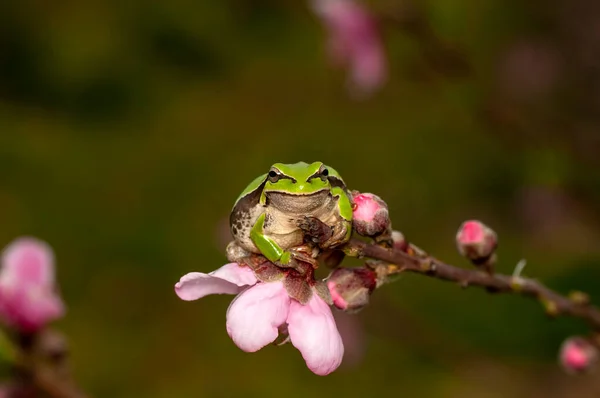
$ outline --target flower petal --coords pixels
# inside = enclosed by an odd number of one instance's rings
[[[351,72],[349,78],[349,88],[354,91],[353,95],[362,96],[368,96],[384,85],[387,80],[387,66],[384,51],[377,42],[373,42],[362,48],[356,48],[352,55]]]
[[[313,295],[311,299],[307,304],[303,305],[296,301],[291,302],[289,314],[287,319],[288,329],[292,344],[300,351],[309,369],[318,375],[324,376],[336,370],[341,363],[344,352],[344,346],[331,311],[328,305],[317,295]]]
[[[228,309],[226,327],[229,335],[237,346],[247,352],[254,352],[259,350],[276,339],[279,333],[278,327],[284,324],[289,312],[290,298],[281,282],[271,282],[267,283],[261,282],[243,292],[234,299]]]
[[[189,273],[183,276],[175,286],[175,293],[183,300],[189,301],[198,299],[211,294],[236,294],[240,292],[242,286],[255,284],[257,280],[253,272],[250,268],[233,263],[229,263],[218,269],[208,274],[196,272]]]
[[[229,263],[216,270],[209,273],[209,275],[220,278],[235,284],[238,286],[253,285],[257,283],[257,279],[254,274],[254,273],[250,268],[246,266],[242,266],[236,263]]]
[[[358,2],[350,0],[312,0],[312,9],[321,19],[328,31],[328,49],[332,58],[336,64],[348,66],[350,72],[348,85],[352,95],[360,99],[372,94],[386,82],[388,73],[387,59],[377,23],[365,6]]]
[[[41,285],[52,286],[54,283],[54,255],[50,246],[45,242],[32,237],[22,237],[15,240],[6,247],[2,254],[2,273],[0,277],[2,284],[13,284],[17,281]]]
[[[15,327],[21,331],[32,332],[42,327],[47,323],[63,316],[66,310],[61,298],[57,293],[46,288],[29,284],[26,288],[15,288],[4,286],[0,286],[0,318],[6,324]]]

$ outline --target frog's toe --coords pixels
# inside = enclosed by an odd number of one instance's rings
[[[313,217],[304,217],[298,221],[298,227],[304,232],[305,236],[305,240],[317,245],[321,245],[331,238],[333,234],[333,229],[329,226],[317,218]]]

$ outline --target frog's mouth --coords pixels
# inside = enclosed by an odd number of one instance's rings
[[[303,213],[310,212],[322,206],[330,200],[330,190],[325,189],[309,194],[301,195],[297,195],[281,192],[270,192],[266,194],[267,198],[267,202],[269,206],[272,206],[284,212],[295,213]]]

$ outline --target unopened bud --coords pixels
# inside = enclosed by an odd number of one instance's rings
[[[393,232],[392,230],[393,249],[398,250],[406,252],[409,246],[409,244],[405,237],[400,231],[394,230]]]
[[[591,342],[584,338],[579,336],[573,336],[564,341],[560,349],[560,363],[565,371],[569,373],[581,373],[587,371],[594,366],[598,359],[598,350]]]
[[[373,237],[381,234],[389,230],[391,224],[387,205],[379,196],[369,193],[363,193],[353,192],[354,209],[353,210],[353,225],[356,232],[363,236]]]
[[[339,268],[332,272],[327,280],[327,284],[334,304],[336,308],[349,312],[355,312],[365,307],[369,302],[370,295],[376,287],[376,283],[377,276],[376,272],[368,268]]]
[[[2,253],[2,266],[0,270],[0,321],[6,325],[27,333],[36,331],[48,323],[63,316],[65,312],[65,308],[61,298],[56,289],[55,278],[54,255],[52,250],[48,244],[35,238],[23,237],[17,239],[7,246]]]
[[[497,245],[497,235],[493,230],[481,222],[476,220],[470,220],[464,222],[460,227],[457,233],[456,238],[457,247],[460,254],[476,264],[483,264],[493,255]]]

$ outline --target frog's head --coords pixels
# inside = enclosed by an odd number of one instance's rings
[[[337,186],[344,187],[344,182],[336,171],[321,162],[316,162],[309,164],[302,162],[292,164],[277,163],[272,166],[265,179],[261,202],[265,204],[268,197],[272,205],[283,208],[292,208],[308,210],[313,206],[320,204],[329,194],[332,187]]]
[[[299,162],[294,164],[289,164],[277,163],[272,166],[267,176],[264,188],[264,193],[277,192],[289,195],[309,195],[324,191],[329,191],[332,186],[343,182],[336,171],[320,162],[316,162],[309,164],[303,162]]]

